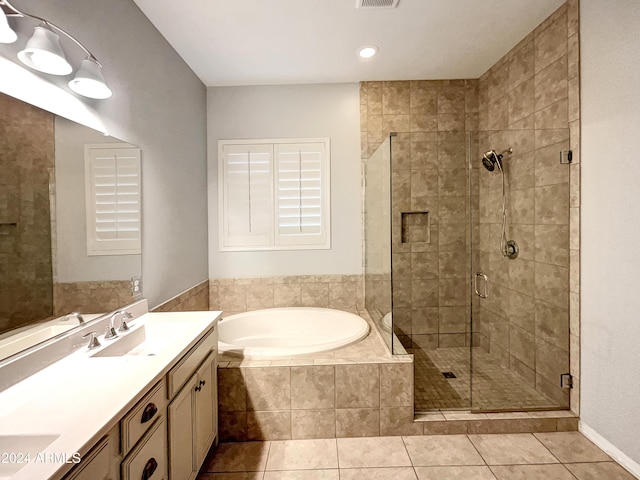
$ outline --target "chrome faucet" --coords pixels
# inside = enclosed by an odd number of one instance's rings
[[[105,339],[109,340],[117,338],[118,336],[114,327],[115,320],[120,314],[124,317],[121,321],[118,331],[121,332],[126,332],[129,328],[126,322],[127,319],[133,318],[133,315],[129,312],[125,310],[118,310],[111,315],[109,320],[109,324],[107,327],[107,331],[105,335]]]
[[[63,319],[63,321],[66,321],[70,319],[76,317],[79,323],[80,324],[85,323],[85,322],[82,315],[80,313],[76,312],[74,312],[67,314]]]

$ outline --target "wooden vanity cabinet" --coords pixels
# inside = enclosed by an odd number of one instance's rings
[[[217,332],[213,331],[202,342],[193,349],[191,355],[198,357],[206,356],[171,401],[168,407],[169,469],[169,480],[194,480],[209,450],[217,436]],[[192,364],[197,363],[188,359],[184,359]]]
[[[179,359],[164,377],[149,390],[109,433],[83,455],[80,463],[64,476],[63,480],[194,480],[204,460],[218,433],[217,390],[217,326],[213,326],[189,352]]]

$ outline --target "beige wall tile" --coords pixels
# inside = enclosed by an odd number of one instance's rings
[[[466,434],[468,430],[467,429],[468,421],[430,421],[428,422],[423,422],[423,433],[426,435],[445,435]]]
[[[509,90],[513,89],[525,81],[533,77],[534,73],[534,47],[533,38],[528,38],[526,43],[514,48],[513,53],[510,57],[508,65]]]
[[[535,225],[535,260],[538,262],[567,267],[569,264],[569,225]]]
[[[247,287],[246,296],[247,310],[255,309],[270,308],[274,306],[274,285],[252,285]]]
[[[569,179],[570,165],[560,163],[560,152],[569,149],[569,141],[567,140],[561,142],[537,149],[535,152],[535,178],[536,186],[540,186],[564,183],[568,183]]]
[[[422,334],[434,334],[438,333],[439,326],[438,307],[424,307],[420,308],[407,309],[411,317],[411,335]],[[396,309],[394,309],[394,325],[396,320]]]
[[[332,438],[336,436],[336,411],[333,409],[324,409],[320,410],[293,410],[291,413],[291,431],[292,439],[323,438]]]
[[[339,309],[353,309],[357,308],[358,288],[358,284],[353,282],[342,282],[340,283],[329,283],[329,307]]]
[[[335,375],[333,366],[304,366],[300,367],[291,367],[291,409],[320,409],[335,408]]]
[[[524,189],[511,191],[511,222],[515,224],[534,224],[535,204],[535,193],[533,188],[526,188]],[[499,207],[493,210],[499,213]]]
[[[237,368],[220,368],[218,371],[218,402],[220,411],[246,411],[247,407],[246,402],[246,390],[244,378],[241,370]]]
[[[364,365],[335,365],[336,408],[356,408],[379,407],[380,403],[380,377],[378,364],[368,364]]]
[[[534,95],[535,91],[533,78],[529,78],[521,83],[509,92],[508,110],[509,118],[509,124],[512,124],[532,115],[534,112]]]
[[[565,128],[568,123],[568,101],[566,97],[540,110],[535,113],[535,129],[560,129]]]
[[[530,368],[535,368],[535,336],[527,331],[512,324],[509,329],[509,346],[511,354]]]
[[[439,306],[463,306],[468,304],[467,287],[466,289],[467,283],[465,278],[456,278],[450,279],[440,279],[439,284]]]
[[[274,307],[288,307],[301,306],[301,293],[302,289],[300,284],[274,284]]]
[[[409,81],[386,81],[382,83],[382,111],[383,115],[387,115],[410,114],[410,85]]]
[[[569,302],[569,269],[566,267],[537,263],[535,266],[535,295],[537,300],[542,300],[550,304],[560,308],[567,309]]]
[[[380,407],[395,407],[406,406],[411,407],[413,404],[413,363],[396,363],[392,364],[380,364]]]
[[[567,18],[568,28],[568,35],[572,36],[578,33],[579,29],[579,0],[567,0],[567,12],[568,20]]]
[[[246,285],[224,284],[218,286],[219,298],[219,307],[221,310],[234,311],[244,311],[247,309],[246,298]]]
[[[576,33],[569,37],[568,42],[568,78],[571,79],[576,78],[579,74],[579,35]]]
[[[289,367],[257,367],[243,369],[247,393],[247,410],[283,410],[291,408],[291,376]]]
[[[247,441],[264,440],[284,440],[291,439],[291,410],[285,411],[253,411],[247,412]]]
[[[411,114],[417,114],[434,115],[438,113],[438,90],[436,85],[434,82],[422,81],[410,81],[410,110]]]
[[[568,70],[567,55],[563,56],[535,74],[535,112],[568,96],[568,84],[567,80]]]
[[[304,306],[327,308],[329,305],[329,284],[325,283],[306,283],[301,285],[301,304]]]
[[[411,435],[423,435],[423,427],[422,423],[413,421],[414,415],[412,406],[407,407],[393,407],[380,409],[380,435],[384,436],[389,435],[397,436],[400,435],[406,436]]]
[[[406,306],[421,307],[437,307],[439,304],[439,280],[421,279],[414,279],[413,281],[408,283],[411,292],[410,301]],[[396,289],[394,286],[394,306],[395,304],[395,295]],[[402,292],[403,285],[400,285],[399,288]]]
[[[569,183],[537,187],[535,188],[535,224],[569,225]]]
[[[377,408],[358,408],[354,409],[336,409],[336,437],[355,437],[376,436],[380,435],[380,410]]]
[[[534,42],[535,54],[535,69],[536,73],[543,69],[567,53],[567,41],[568,36],[567,27],[567,19],[566,12],[560,16],[549,26],[536,34]]]

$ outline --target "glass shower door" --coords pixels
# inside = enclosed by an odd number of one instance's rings
[[[533,148],[541,135],[533,130],[476,132],[470,147],[470,185],[472,242],[471,303],[472,330],[471,363],[472,367],[471,402],[473,411],[505,411],[559,409],[569,406],[569,390],[561,387],[561,375],[569,372],[569,165],[561,165],[554,145],[537,150]]]

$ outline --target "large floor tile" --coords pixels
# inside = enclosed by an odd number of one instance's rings
[[[394,467],[411,466],[411,462],[408,455],[401,437],[368,437],[364,438],[337,438],[339,464],[340,468],[379,467]]]
[[[487,464],[492,465],[531,464],[560,463],[532,434],[488,434],[486,435],[469,435],[469,437]]]
[[[447,466],[470,465],[485,465],[484,461],[466,435],[436,435],[430,436],[403,437],[408,452],[413,465],[416,466]]]
[[[498,480],[576,480],[573,476],[563,465],[555,464],[548,464],[544,465],[520,465],[496,466],[490,467]]]
[[[453,466],[449,467],[441,466],[436,467],[414,467],[419,480],[496,480],[489,467],[483,466]]]
[[[231,473],[201,473],[198,475],[196,480],[263,480],[264,472],[235,472]]]
[[[282,471],[269,471],[265,472],[263,480],[339,480],[340,476],[338,469],[328,469],[326,470],[304,470]]]
[[[241,472],[264,471],[270,446],[270,442],[239,442],[237,443],[221,443],[216,450],[214,455],[210,455],[200,471],[204,473],[213,472]]]
[[[612,462],[605,462],[601,463],[583,463],[567,464],[566,466],[578,480],[636,480],[634,476],[633,476],[616,463]]]
[[[335,439],[303,439],[298,440],[272,441],[266,466],[266,470],[302,470],[327,469],[338,468],[337,448]]]
[[[540,433],[534,434],[538,440],[544,444],[561,462],[566,463],[611,461],[611,458],[579,432],[556,432],[552,433]]]
[[[416,480],[417,478],[413,468],[409,467],[388,467],[384,468],[372,468],[350,469],[340,469],[340,480],[393,480]]]

